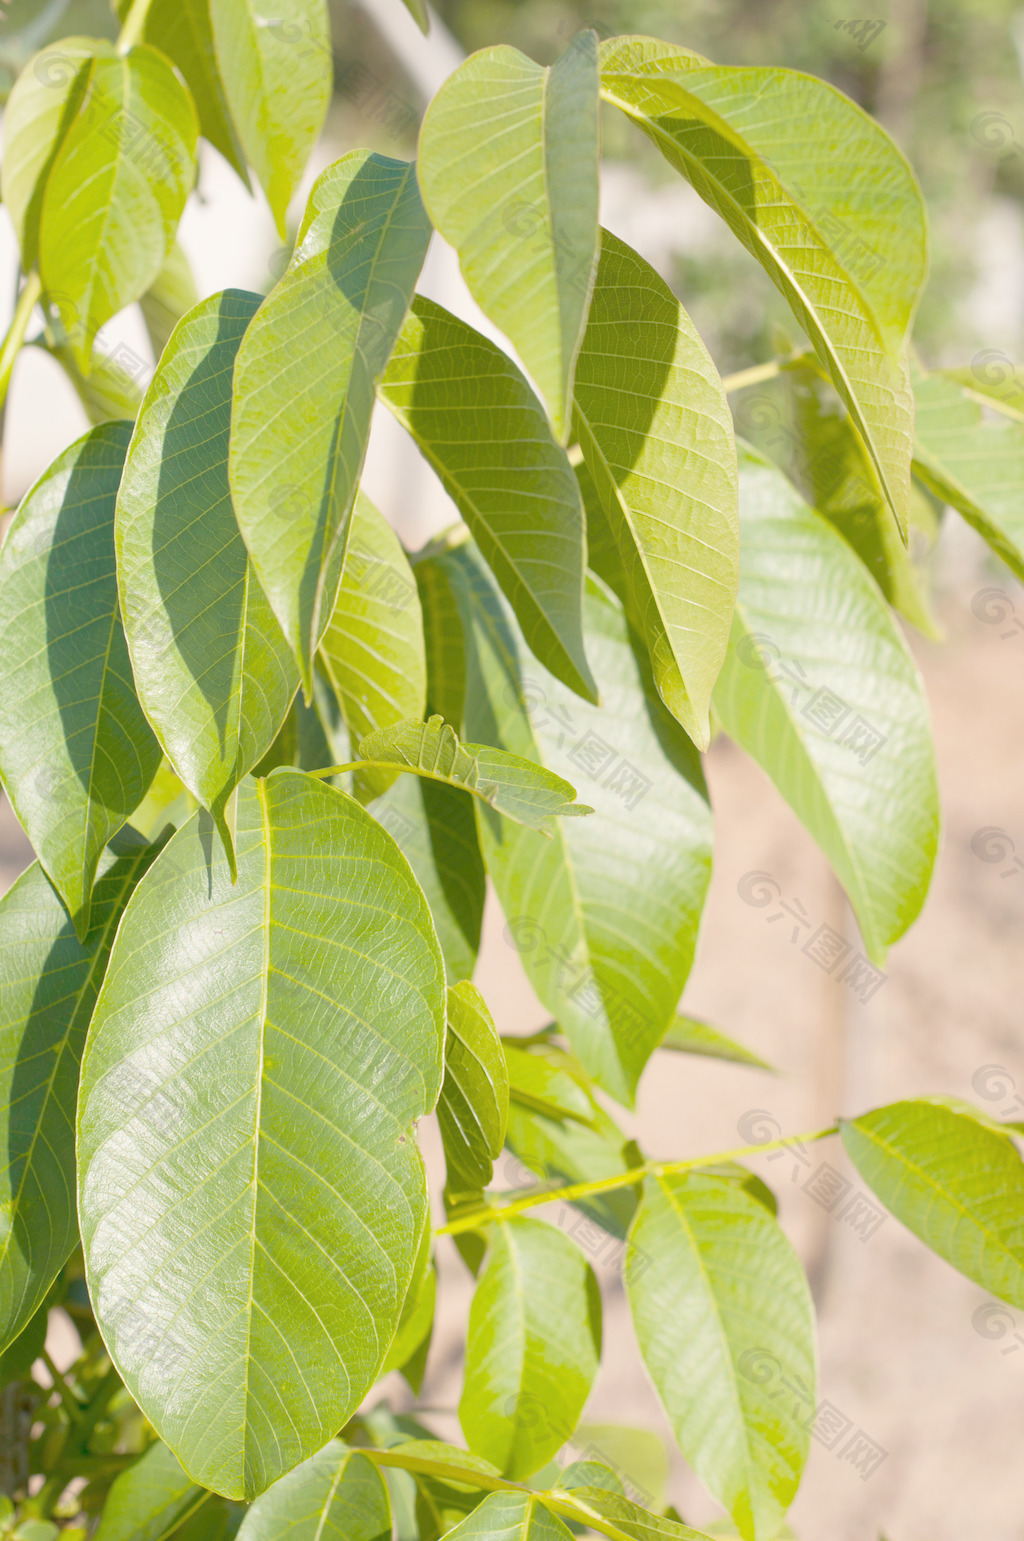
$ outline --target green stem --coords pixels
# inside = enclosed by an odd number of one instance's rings
[[[70,1390],[64,1377],[44,1347],[42,1348],[41,1357],[52,1379],[54,1388],[58,1391],[62,1405],[71,1423],[78,1426],[84,1422],[84,1412],[82,1406]]]
[[[118,53],[125,54],[141,40],[151,0],[133,0],[116,45]]]
[[[725,377],[721,381],[724,390],[729,393],[775,378],[780,374],[782,366],[780,361],[774,360]]]
[[[0,411],[4,406],[14,363],[23,344],[31,314],[41,294],[41,281],[37,272],[32,272],[26,279],[18,298],[11,324],[0,348]]]
[[[763,1144],[751,1145],[722,1152],[673,1162],[646,1162],[628,1171],[608,1178],[578,1183],[560,1188],[537,1191],[504,1206],[481,1209],[459,1217],[437,1230],[436,1235],[453,1235],[477,1229],[492,1221],[501,1221],[526,1210],[558,1200],[569,1202],[633,1185],[647,1176],[663,1177],[785,1148],[795,1144],[804,1144],[828,1137],[838,1132],[838,1126],[833,1126],[803,1135],[783,1137]]]

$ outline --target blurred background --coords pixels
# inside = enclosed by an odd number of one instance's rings
[[[808,1130],[904,1095],[943,1092],[973,1099],[1010,1118],[1024,1113],[1024,594],[954,514],[945,513],[929,561],[939,639],[908,632],[932,705],[946,831],[932,890],[921,920],[891,954],[884,983],[865,1003],[821,971],[793,940],[793,907],[858,941],[848,908],[822,857],[763,774],[723,737],[714,742],[706,766],[716,817],[715,876],[684,1007],[738,1038],[777,1068],[775,1073],[662,1054],[647,1072],[629,1129],[652,1157],[700,1154]],[[962,365],[1024,387],[1024,175],[1024,6],[1005,0],[869,0],[815,0],[435,0],[432,35],[422,38],[398,0],[331,0],[336,97],[305,186],[324,165],[356,144],[411,157],[424,104],[467,51],[505,41],[547,64],[583,25],[600,34],[650,33],[725,63],[787,66],[821,75],[877,115],[916,167],[931,217],[931,275],[914,335],[927,365]],[[997,1306],[889,1219],[864,1222],[858,1180],[834,1141],[794,1148],[756,1164],[780,1198],[780,1217],[807,1265],[821,1320],[821,1393],[835,1441],[817,1441],[790,1521],[800,1541],[1024,1541],[1024,1315]],[[691,312],[723,374],[767,360],[799,339],[789,312],[767,277],[625,118],[606,116],[601,219],[657,266]],[[692,1525],[710,1524],[718,1510],[665,1441],[667,1427],[641,1368],[617,1274],[618,1250],[583,1232],[605,1294],[605,1361],[573,1455],[588,1447],[614,1466],[640,1501],[669,1499]],[[205,144],[200,179],[179,232],[201,296],[227,286],[267,290],[288,260],[267,209]],[[2,496],[7,507],[89,422],[59,366],[39,349],[26,349],[16,368],[3,434]],[[454,509],[395,424],[376,421],[364,485],[412,550],[453,519]],[[115,34],[107,0],[0,0],[0,92],[4,97],[26,59],[53,36]],[[456,1438],[462,1337],[472,1280],[450,1247],[439,1258],[445,1289],[423,1392],[439,1432]],[[526,1033],[545,1021],[491,906],[477,978],[503,1032]],[[133,308],[105,328],[99,344],[109,360],[144,387],[154,366],[142,321]],[[785,448],[785,401],[761,386],[733,399],[739,423],[776,456]],[[422,288],[493,336],[466,292],[451,252],[435,237]],[[6,803],[0,806],[0,889],[5,889],[31,857]],[[7,327],[16,284],[16,252],[7,216],[0,214],[0,326]],[[771,905],[751,904],[751,873],[767,874]],[[393,1408],[406,1405],[398,1378],[385,1385]],[[438,1140],[427,1127],[428,1159],[438,1171]]]

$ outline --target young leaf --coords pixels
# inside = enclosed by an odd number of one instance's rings
[[[91,67],[86,96],[66,132],[45,182],[39,230],[39,265],[45,291],[58,308],[79,367],[87,374],[95,333],[112,315],[143,295],[161,273],[194,176],[197,122],[191,97],[162,53],[144,44],[122,57],[110,50],[98,54]]]
[[[355,769],[407,771],[465,791],[506,818],[543,835],[551,836],[554,818],[589,815],[593,809],[575,802],[576,792],[569,782],[527,759],[484,744],[461,743],[452,728],[435,715],[425,723],[414,721],[400,722],[369,735],[360,741]]]
[[[659,1046],[664,1049],[730,1061],[770,1071],[775,1069],[753,1052],[702,1020],[678,1014],[670,1025]]]
[[[477,1193],[492,1179],[493,1163],[503,1148],[509,1103],[509,1079],[502,1045],[482,994],[466,980],[448,989],[448,1022],[445,1057],[445,1074],[437,1112],[445,1150],[448,1189],[455,1192]]]
[[[557,438],[567,443],[571,424],[573,373],[586,321],[598,251],[598,80],[596,35],[583,30],[554,65],[545,70],[514,48],[503,46],[474,53],[444,84],[428,108],[421,132],[419,174],[425,203],[439,232],[456,248],[467,284],[481,308],[510,338],[544,398]]]
[[[343,570],[352,509],[365,455],[376,383],[391,354],[425,256],[431,229],[419,198],[413,165],[354,150],[326,169],[313,186],[289,266],[249,328],[235,365],[229,470],[236,515],[257,574],[298,660],[309,697],[313,656],[333,611]]]
[[[106,1498],[95,1535],[96,1541],[165,1541],[211,1498],[211,1494],[191,1481],[172,1452],[159,1440],[114,1481]]]
[[[514,610],[531,649],[552,673],[590,701],[598,699],[583,648],[581,606],[586,560],[585,524],[578,486],[565,453],[552,436],[541,407],[520,371],[498,347],[436,304],[421,297],[417,299],[378,392],[417,443],[458,508]]]
[[[0,773],[14,809],[83,938],[88,929],[90,895],[102,849],[143,798],[160,762],[160,750],[136,697],[118,608],[114,537],[114,504],[132,426],[128,422],[97,426],[63,453],[26,495],[0,549],[0,645],[5,663],[6,684],[0,704]]]
[[[968,1110],[961,1111],[927,1099],[901,1101],[839,1124],[844,1145],[861,1175],[891,1212],[946,1261],[997,1297],[1024,1309],[1024,1165],[1009,1135],[978,1121]]]
[[[176,328],[145,398],[128,453],[117,503],[118,572],[121,602],[133,671],[142,704],[174,769],[191,793],[211,812],[229,852],[233,849],[226,810],[234,789],[275,740],[298,684],[298,674],[282,633],[256,578],[234,518],[227,473],[232,371],[242,336],[260,304],[259,296],[230,289],[202,301]]]
[[[319,659],[332,685],[348,729],[355,739],[408,718],[422,719],[426,704],[426,667],[421,606],[417,586],[399,540],[372,503],[360,491],[354,505],[346,560],[338,599],[320,646]],[[356,787],[362,801],[382,794],[395,778],[392,774],[379,772],[357,777]]]
[[[626,1263],[626,1286],[640,1349],[683,1455],[709,1490],[732,1514],[745,1541],[770,1541],[794,1496],[808,1452],[815,1404],[815,1357],[812,1304],[800,1263],[781,1229],[762,1204],[740,1186],[721,1177],[699,1173],[649,1178],[631,1231]]]
[[[0,1350],[19,1334],[36,1311],[76,1243],[74,1120],[81,1058],[89,1022],[115,931],[130,893],[156,852],[132,831],[124,831],[105,855],[93,899],[91,928],[80,943],[57,896],[38,862],[27,868],[0,902],[0,1150],[0,1213],[5,1217],[0,1239]]]
[[[643,259],[615,237],[603,231],[600,265],[575,383],[575,419],[583,455],[614,536],[622,568],[628,612],[649,649],[655,681],[663,700],[700,749],[708,748],[710,694],[725,654],[739,573],[736,456],[730,412],[717,372],[690,320],[666,284]]]
[[[936,853],[939,816],[934,758],[927,708],[916,667],[879,591],[845,541],[801,500],[790,482],[766,460],[745,449],[740,462],[741,578],[729,652],[714,694],[714,705],[726,732],[762,766],[827,855],[850,898],[870,957],[881,965],[887,946],[903,934],[923,905]],[[861,964],[855,957],[836,977],[849,979]]]
[[[486,809],[477,810],[483,852],[513,939],[534,989],[569,1037],[580,1063],[602,1088],[622,1101],[631,1102],[640,1073],[671,1020],[689,971],[710,868],[711,818],[698,757],[689,739],[662,705],[645,662],[633,652],[624,615],[614,598],[592,581],[586,607],[588,646],[605,703],[599,710],[581,701],[535,663],[478,556],[468,545],[445,557],[463,612],[469,657],[465,721],[471,732],[520,756],[581,779],[598,812],[591,818],[558,825],[553,841],[542,845],[534,832],[502,829]]]
[[[78,1115],[79,1208],[90,1293],[109,1350],[131,1393],[195,1481],[231,1497],[252,1497],[320,1446],[349,1417],[373,1383],[399,1321],[427,1217],[424,1174],[412,1127],[435,1103],[441,1084],[444,1011],[443,967],[424,899],[394,842],[355,801],[299,772],[280,769],[263,782],[243,781],[236,800],[238,878],[234,886],[207,816],[200,813],[172,838],[124,917],[96,1008],[83,1066]]]
[[[493,1227],[488,1261],[474,1295],[469,1315],[465,1383],[458,1414],[469,1448],[498,1466],[507,1477],[520,1481],[545,1465],[574,1431],[592,1384],[601,1352],[601,1307],[594,1274],[574,1244],[560,1231],[540,1220],[517,1218]]]
[[[291,0],[270,18],[254,0],[208,0],[218,75],[230,116],[245,156],[264,189],[280,235],[284,239],[286,213],[325,118],[330,99],[332,83],[330,23],[325,0]]]
[[[606,43],[601,50],[602,94],[635,121],[760,262],[789,303],[861,433],[902,536],[906,540],[913,408],[904,343],[927,269],[924,207],[914,176],[900,152],[875,121],[828,83],[791,70],[715,66],[693,53],[642,37]]]
[[[140,307],[153,351],[154,358],[158,364],[174,329],[185,315],[198,304],[199,297],[188,261],[176,241],[172,245],[160,274],[141,299]]]
[[[391,1541],[391,1508],[383,1476],[369,1459],[346,1446],[340,1439],[332,1439],[322,1450],[282,1478],[249,1508],[238,1534],[238,1541],[321,1541]]]
[[[1019,491],[1024,479],[1024,427],[1013,419],[987,420],[980,405],[955,381],[939,375],[915,377],[915,473],[937,497],[953,506],[1007,564],[1018,579],[1024,582],[1024,509]]]

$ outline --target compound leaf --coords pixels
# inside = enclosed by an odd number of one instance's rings
[[[444,1080],[438,1107],[438,1114],[447,1165],[447,1188],[454,1192],[474,1193],[482,1190],[491,1179],[494,1161],[503,1148],[509,1105],[509,1078],[502,1045],[484,998],[472,984],[464,980],[449,988]]]

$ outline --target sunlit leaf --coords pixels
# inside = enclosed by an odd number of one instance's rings
[[[249,1508],[239,1532],[239,1541],[309,1541],[391,1541],[391,1509],[384,1478],[371,1461],[334,1438],[322,1450],[280,1480]]]
[[[188,86],[196,106],[201,132],[231,164],[249,188],[245,157],[227,100],[216,57],[211,19],[211,6],[217,0],[150,0],[144,23],[143,40],[162,51],[179,69]],[[255,33],[256,47],[268,51],[275,31],[287,23],[270,23],[271,39],[263,40]],[[246,7],[243,2],[234,6],[233,24],[241,30]],[[254,92],[266,89],[262,76],[255,73],[250,79],[250,102]],[[220,11],[226,28],[230,12],[225,5]],[[268,104],[272,112],[281,108],[280,97],[276,103]],[[236,61],[228,60],[228,69],[232,76]],[[184,309],[196,304],[197,295]]]
[[[676,1015],[658,1046],[665,1049],[749,1065],[766,1070],[774,1068],[749,1049],[729,1037],[707,1022],[690,1016]]]
[[[481,1190],[491,1179],[493,1164],[503,1146],[508,1113],[509,1081],[502,1045],[484,998],[469,981],[461,981],[448,990],[448,1021],[445,1057],[445,1075],[438,1107],[438,1116],[445,1149],[448,1189],[470,1193]]]
[[[115,1480],[106,1499],[95,1535],[97,1541],[163,1541],[178,1529],[211,1498],[210,1492],[192,1482],[173,1453],[158,1440],[131,1466]]]

